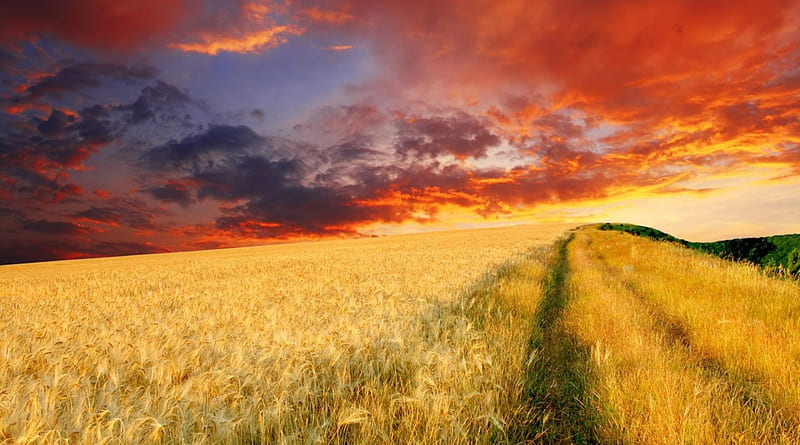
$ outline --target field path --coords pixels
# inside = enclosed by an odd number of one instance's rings
[[[525,376],[528,399],[541,415],[541,422],[535,432],[534,439],[549,443],[569,442],[582,443],[596,443],[591,423],[591,415],[588,411],[588,371],[589,349],[582,345],[578,340],[564,325],[563,316],[570,295],[566,287],[569,272],[568,247],[574,236],[570,234],[567,238],[557,241],[545,275],[543,299],[536,315],[529,342],[527,367]]]

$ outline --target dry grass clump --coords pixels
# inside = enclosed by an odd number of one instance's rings
[[[514,440],[513,426],[529,418],[522,373],[531,318],[540,297],[546,247],[569,226],[543,225],[200,252],[76,261],[0,267],[0,440],[17,443],[464,443]]]

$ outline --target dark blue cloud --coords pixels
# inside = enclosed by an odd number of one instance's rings
[[[157,171],[163,171],[179,169],[187,169],[195,170],[203,168],[203,164],[214,165],[213,155],[229,156],[238,154],[263,145],[266,141],[265,137],[260,136],[247,126],[212,125],[205,132],[185,137],[179,141],[171,141],[163,145],[149,149],[142,153],[138,161],[139,165],[147,169]]]
[[[126,119],[129,124],[138,124],[159,119],[163,121],[177,120],[183,116],[176,110],[193,102],[188,93],[168,83],[159,80],[154,84],[143,88],[138,98],[132,103],[118,107],[118,109],[127,113]]]
[[[23,94],[12,98],[12,102],[22,103],[29,102],[48,96],[59,97],[64,93],[77,91],[102,86],[106,79],[111,79],[134,83],[147,81],[154,78],[157,73],[156,68],[146,65],[128,66],[123,64],[109,63],[91,63],[85,62],[71,64],[61,68],[54,74],[43,78],[28,86]]]
[[[92,206],[84,210],[76,212],[70,215],[72,218],[93,223],[124,226],[139,230],[152,230],[161,228],[156,221],[156,217],[166,214],[164,210],[152,207],[148,205],[143,200],[135,198],[117,198],[104,202],[103,206]]]
[[[462,158],[466,157],[479,158],[486,157],[488,148],[495,146],[500,143],[500,138],[490,131],[487,123],[462,111],[449,116],[439,116],[399,120],[396,123],[398,135],[395,147],[397,153],[404,157],[411,155],[418,157],[434,157],[447,154]]]

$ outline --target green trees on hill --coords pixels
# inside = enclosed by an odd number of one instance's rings
[[[712,254],[724,258],[736,261],[746,261],[763,266],[767,266],[763,260],[772,252],[776,250],[776,246],[765,238],[742,238],[708,243],[688,243],[688,246],[694,249]]]
[[[686,245],[688,242],[653,228],[631,224],[611,223],[605,223],[599,226],[599,230],[613,230],[622,231],[636,235],[660,241],[668,241]]]
[[[794,276],[800,276],[800,248],[796,248],[792,250],[788,257],[787,272]]]

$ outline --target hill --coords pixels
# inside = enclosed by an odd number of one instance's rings
[[[691,242],[671,235],[649,227],[620,223],[604,223],[599,226],[599,230],[617,230],[656,240],[674,242],[698,251],[703,252],[734,261],[746,261],[760,266],[766,270],[773,272],[782,272],[792,276],[800,276],[800,234],[779,235],[764,237],[757,237],[741,238],[711,242]]]

